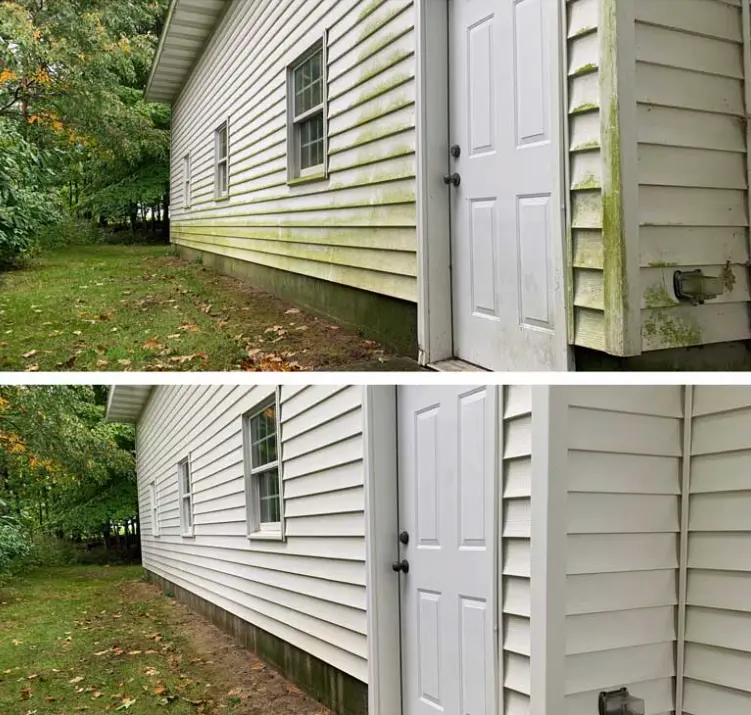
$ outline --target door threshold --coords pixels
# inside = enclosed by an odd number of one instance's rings
[[[451,359],[428,365],[429,369],[438,372],[478,372],[482,373],[491,372],[477,366],[458,359]]]

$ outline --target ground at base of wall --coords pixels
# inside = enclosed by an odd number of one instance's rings
[[[12,581],[0,591],[0,712],[4,715],[56,715],[78,712],[94,715],[115,712],[140,715],[332,715],[326,709],[199,616],[160,590],[138,579],[143,572],[139,567],[73,567],[43,570]]]
[[[238,280],[220,275],[209,268],[177,258],[169,247],[93,245],[48,252],[27,269],[0,275],[0,371],[253,371],[273,372],[362,370],[390,370],[394,357],[378,343],[310,314]],[[399,361],[399,369],[418,370],[417,362]]]

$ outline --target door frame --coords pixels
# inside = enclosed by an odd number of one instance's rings
[[[443,178],[450,170],[450,64],[450,0],[416,0],[416,121],[418,305],[418,332],[419,363],[425,366],[456,358],[454,346],[451,241],[451,211]],[[571,278],[568,271],[567,218],[569,200],[566,189],[568,182],[568,119],[565,107],[567,88],[565,73],[567,50],[565,35],[565,0],[541,0],[556,5],[556,48],[551,54],[551,137],[555,147],[556,162],[552,204],[560,209],[552,211],[553,250],[554,272],[552,280],[559,282],[563,305],[556,305],[556,342],[561,353],[566,355],[567,370],[573,370],[573,350],[569,343],[570,319],[568,308]],[[438,57],[445,57],[445,62],[433,61]]]
[[[390,565],[399,559],[400,549],[398,541],[399,519],[398,386],[365,386],[363,390],[363,420],[366,529],[366,595],[368,646],[368,681],[369,715],[403,715],[402,678],[402,656],[401,591],[399,578],[393,575]],[[493,540],[494,552],[492,605],[493,609],[495,662],[494,672],[497,712],[503,713],[502,607],[503,579],[502,567],[503,539],[499,509],[502,487],[504,437],[503,422],[505,390],[499,386],[485,386],[492,393],[495,408],[496,436],[494,463],[495,478]]]
[[[401,625],[399,578],[391,571],[391,564],[399,558],[398,531],[398,461],[397,386],[365,386],[363,390],[363,439],[366,531],[366,590],[368,669],[368,715],[402,715]]]

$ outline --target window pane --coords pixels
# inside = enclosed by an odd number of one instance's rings
[[[221,195],[225,195],[227,192],[227,166],[226,162],[223,162],[218,165],[218,179],[217,183],[218,193]]]
[[[259,485],[260,515],[260,519],[261,523],[277,523],[281,521],[280,512],[279,480],[278,475],[278,469],[275,468],[258,475]]]
[[[252,418],[251,425],[252,465],[254,469],[273,462],[277,460],[276,413],[276,405],[271,405],[262,412]]]
[[[223,159],[227,157],[228,151],[228,133],[226,125],[219,129],[219,159]]]
[[[323,102],[323,56],[320,50],[299,66],[294,72],[295,114],[298,116],[315,108]]]
[[[301,161],[300,166],[302,170],[321,165],[324,163],[324,119],[322,113],[307,120],[299,125],[300,137]]]
[[[193,525],[192,520],[191,506],[191,502],[190,498],[184,498],[183,501],[183,522],[186,528],[192,528]]]

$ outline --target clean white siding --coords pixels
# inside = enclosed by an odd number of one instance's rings
[[[282,389],[281,431],[287,542],[251,541],[247,538],[241,417],[273,391],[270,387],[226,386],[157,386],[138,425],[138,479],[143,529],[142,540],[144,567],[366,683],[367,675],[365,532],[364,501],[362,387],[286,387]],[[178,505],[177,462],[191,454],[194,490],[195,538],[181,537]],[[160,497],[160,537],[152,535],[148,492],[151,481],[156,481]]]
[[[689,522],[688,584],[687,600],[684,713],[692,715],[747,715],[751,710],[751,387],[695,387]]]
[[[748,314],[749,289],[748,207],[742,16],[740,0],[636,0],[636,92],[638,127],[638,165],[643,347],[646,351],[751,338]],[[726,294],[702,306],[678,306],[672,284],[675,270],[703,269],[707,275],[725,277]]]
[[[683,388],[677,387],[570,387],[567,425],[569,449],[567,516],[566,643],[565,678],[567,715],[596,712],[599,691],[625,686],[646,701],[647,715],[662,715],[673,711],[675,660],[680,477],[682,446]]]
[[[571,231],[569,257],[572,267],[572,311],[573,341],[576,345],[601,350],[605,349],[603,205],[602,194],[603,163],[601,113],[601,80],[600,75],[602,32],[600,19],[602,0],[567,0],[569,150],[571,197]]]
[[[173,206],[172,235],[175,244],[417,302],[415,178],[415,14],[413,0],[235,0],[183,91],[174,109],[172,185]],[[287,186],[286,67],[319,38],[328,28],[329,156],[329,181]],[[230,118],[230,201],[214,201],[214,129]],[[182,158],[191,152],[193,186],[190,210],[183,208]]]
[[[531,542],[531,391],[530,387],[510,386],[505,388],[504,411],[503,497],[502,534],[504,549],[502,558],[503,580],[502,608],[503,618],[503,660],[505,715],[528,715],[530,708],[530,623],[531,610],[530,589],[531,564],[530,560]]]

